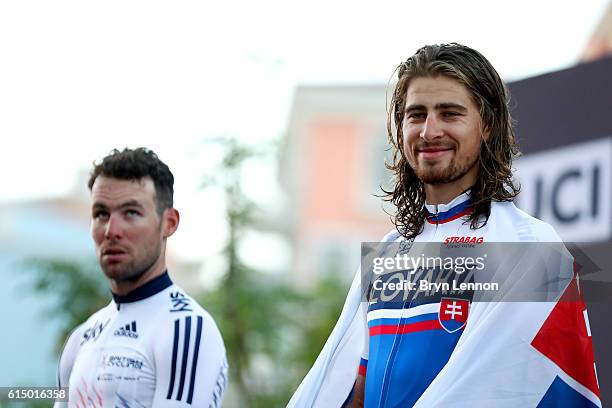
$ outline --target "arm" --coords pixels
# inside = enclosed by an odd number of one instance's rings
[[[81,336],[80,325],[72,332],[66,341],[59,360],[57,378],[57,388],[63,387],[67,389],[69,386],[69,380],[73,365],[79,350],[79,340]],[[67,402],[55,402],[54,408],[64,408],[68,406]]]
[[[346,404],[345,408],[363,408],[365,399],[365,385],[369,351],[369,331],[367,325],[367,311],[368,303],[361,303],[361,312],[363,315],[363,321],[365,322],[364,329],[364,347],[362,353],[362,357],[359,364],[358,375],[349,400]]]
[[[203,315],[177,315],[171,326],[165,329],[166,335],[157,345],[154,356],[156,368],[156,385],[153,403],[153,407],[191,407],[216,408],[221,406],[223,392],[227,383],[227,363],[223,341],[214,321],[207,313]]]
[[[364,408],[365,386],[365,374],[363,375],[359,374],[354,387],[352,399],[348,402],[347,408]]]

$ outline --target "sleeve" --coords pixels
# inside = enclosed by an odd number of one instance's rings
[[[59,360],[57,376],[57,388],[64,388],[68,389],[70,377],[74,363],[80,347],[79,344],[79,340],[81,336],[81,325],[76,328],[70,335],[66,341]],[[55,402],[54,408],[64,408],[68,406],[66,402]]]
[[[177,316],[166,330],[167,335],[157,343],[154,352],[156,371],[156,384],[153,402],[153,407],[183,407],[214,408],[221,407],[223,395],[227,382],[227,375],[228,367],[223,339],[213,319],[205,312],[201,315],[187,315]]]

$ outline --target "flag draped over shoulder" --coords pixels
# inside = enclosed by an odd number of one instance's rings
[[[361,303],[361,291],[360,272],[358,271],[353,281],[340,316],[337,323],[313,366],[296,391],[288,404],[286,408],[327,407],[341,407],[351,390],[356,378],[360,358],[364,345],[364,328],[365,323],[360,309]]]
[[[545,256],[537,255],[546,262],[547,273],[538,275],[542,266],[531,262],[532,268],[525,267],[527,257],[512,266],[513,277],[520,270],[519,279],[512,279],[508,291],[494,301],[473,301],[467,326],[447,363],[414,405],[418,408],[443,407],[493,407],[497,408],[536,407],[601,407],[600,394],[597,379],[588,319],[572,257],[563,246],[563,251],[553,251]],[[361,279],[359,271],[352,284],[340,317],[317,360],[289,402],[288,408],[340,408],[350,392],[355,381],[364,342],[364,318],[360,308],[361,296]],[[516,292],[534,285],[535,280],[546,285],[546,291],[553,296],[554,301],[517,301]]]

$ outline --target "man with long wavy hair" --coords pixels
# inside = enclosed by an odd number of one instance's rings
[[[397,208],[395,219],[396,226],[407,237],[415,237],[422,232],[428,212],[424,204],[447,204],[469,188],[472,212],[468,217],[473,227],[484,226],[490,215],[492,201],[510,201],[520,192],[512,180],[511,162],[519,153],[508,109],[509,96],[504,84],[493,67],[478,51],[456,44],[425,46],[398,67],[398,81],[391,101],[387,125],[390,142],[394,148],[394,160],[388,167],[395,175],[395,190],[386,192],[388,198]]]
[[[563,248],[552,252],[556,262],[529,264],[513,285],[541,275],[540,266],[544,265],[558,284],[552,300],[535,302],[526,295],[518,301],[507,302],[508,297],[478,303],[473,292],[416,291],[414,296],[401,302],[363,302],[360,275],[355,278],[341,316],[317,361],[290,402],[288,407],[494,407],[601,406],[585,306],[574,294],[578,289],[569,254]],[[509,95],[504,84],[490,62],[477,51],[463,45],[451,44],[424,46],[397,68],[398,80],[391,99],[387,127],[394,154],[393,161],[386,166],[394,173],[394,186],[385,196],[397,208],[393,218],[396,228],[382,240],[401,243],[408,254],[413,244],[434,243],[440,248],[475,246],[486,242],[527,243],[537,259],[542,251],[537,243],[561,243],[559,237],[549,225],[519,210],[512,201],[520,190],[512,179],[512,160],[519,153],[508,108]],[[455,277],[439,269],[427,271],[430,281],[432,276]],[[520,260],[513,265],[502,265],[503,272],[516,270]],[[425,269],[414,268],[414,283]],[[571,299],[565,303],[557,302],[562,295]],[[513,248],[503,246],[502,253]]]

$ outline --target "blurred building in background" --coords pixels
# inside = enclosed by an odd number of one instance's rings
[[[612,54],[612,2],[610,2],[606,12],[599,22],[591,37],[586,45],[581,57],[581,61],[586,62],[602,58],[608,55]]]
[[[26,263],[32,259],[49,257],[69,259],[82,258],[94,250],[89,237],[88,215],[89,209],[82,201],[66,198],[12,204],[0,206],[0,279],[3,283],[0,287],[0,307],[3,311],[0,316],[4,336],[0,336],[0,361],[2,365],[0,372],[0,386],[33,385],[55,385],[49,382],[56,378],[57,358],[55,348],[60,330],[60,322],[46,315],[48,308],[53,302],[53,294],[44,295],[33,292],[33,275]]]
[[[291,271],[301,283],[332,273],[352,274],[358,264],[361,241],[376,241],[392,228],[391,220],[384,213],[380,199],[373,195],[381,193],[380,187],[388,177],[384,164],[384,152],[386,147],[385,112],[385,93],[383,85],[366,86],[303,86],[296,90],[281,166],[281,181],[287,192],[294,257]]]

